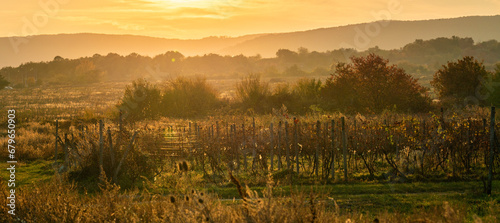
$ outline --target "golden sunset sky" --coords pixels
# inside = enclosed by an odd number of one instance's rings
[[[44,34],[79,33],[131,34],[170,38],[190,39],[211,36],[239,36],[247,34],[284,32],[306,30],[375,21],[386,18],[378,15],[390,15],[389,19],[400,20],[418,20],[479,15],[500,15],[500,0],[368,0],[310,0],[306,1],[290,0],[163,0],[29,0],[11,1],[3,0],[0,12],[0,36],[22,36]]]

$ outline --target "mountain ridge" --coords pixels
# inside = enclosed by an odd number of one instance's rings
[[[51,61],[56,55],[65,58],[75,58],[91,56],[95,54],[103,54],[114,53],[125,55],[132,53],[137,53],[142,55],[153,56],[169,51],[177,51],[186,56],[200,55],[214,53],[225,55],[237,55],[242,54],[247,56],[260,55],[264,57],[273,57],[278,49],[288,49],[295,50],[301,47],[314,51],[325,51],[343,48],[353,48],[359,50],[365,50],[376,46],[382,49],[397,49],[417,39],[427,39],[456,36],[473,38],[475,42],[485,41],[493,39],[500,40],[500,29],[496,28],[500,22],[500,15],[492,16],[472,16],[453,18],[410,21],[386,20],[333,27],[320,28],[293,32],[277,33],[250,34],[237,37],[207,37],[200,39],[170,39],[129,34],[107,34],[89,33],[67,34],[47,34],[24,37],[0,37],[0,48],[2,52],[0,56],[0,67],[15,66],[32,61]],[[11,41],[21,41],[16,44],[12,44]]]

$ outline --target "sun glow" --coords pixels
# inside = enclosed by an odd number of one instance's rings
[[[209,0],[151,0],[149,1],[154,2],[160,4],[167,5],[171,7],[188,7],[205,8],[210,6],[217,1]]]

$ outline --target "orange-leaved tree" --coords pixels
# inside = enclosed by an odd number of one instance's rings
[[[403,70],[395,65],[389,65],[389,61],[375,54],[370,54],[365,57],[351,57],[351,64],[339,63],[336,67],[335,73],[326,82],[322,92],[323,99],[326,99],[331,108],[343,111],[352,112],[377,113],[387,109],[393,110],[419,112],[429,109],[430,103],[430,98],[426,95],[427,89],[420,85],[417,80]]]

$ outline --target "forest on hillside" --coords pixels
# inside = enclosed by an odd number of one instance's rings
[[[493,70],[496,63],[500,62],[500,43],[496,40],[474,43],[473,38],[463,38],[455,36],[451,38],[438,38],[430,40],[425,40],[418,39],[399,49],[383,50],[376,47],[363,51],[357,51],[353,49],[341,49],[323,52],[311,51],[305,48],[300,48],[296,50],[284,49],[278,50],[274,58],[263,58],[259,55],[251,56],[226,56],[215,54],[209,54],[185,57],[181,52],[169,51],[154,57],[144,56],[134,53],[125,56],[112,53],[105,55],[96,54],[91,57],[84,57],[76,59],[69,59],[55,55],[53,61],[35,62],[28,62],[16,67],[3,67],[0,71],[0,75],[5,77],[13,87],[32,87],[47,84],[85,84],[104,81],[130,81],[139,78],[144,78],[148,80],[161,80],[184,76],[201,75],[211,79],[230,78],[241,78],[251,73],[259,74],[263,77],[310,77],[327,76],[333,73],[337,64],[348,62],[351,56],[364,56],[373,53],[389,60],[390,64],[395,64],[420,81],[424,86],[428,86],[433,74],[446,62],[459,59],[465,56],[472,56],[483,62],[487,70]]]

